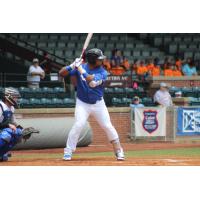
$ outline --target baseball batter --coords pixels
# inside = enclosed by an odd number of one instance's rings
[[[103,98],[104,90],[104,83],[107,77],[107,72],[102,66],[103,61],[105,57],[100,49],[95,48],[89,50],[86,54],[87,63],[82,64],[82,59],[77,58],[71,65],[62,68],[59,72],[61,76],[65,76],[69,74],[71,76],[76,76],[77,82],[77,96],[75,112],[75,122],[68,136],[66,147],[64,150],[64,160],[71,160],[72,154],[76,149],[77,144],[80,134],[86,123],[89,116],[92,115],[103,129],[107,135],[108,139],[112,144],[117,160],[124,160],[124,153],[120,143],[118,134],[116,130],[111,123],[110,117],[106,106]]]

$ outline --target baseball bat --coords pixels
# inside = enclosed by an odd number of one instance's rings
[[[80,58],[82,58],[84,53],[86,50],[88,46],[93,35],[93,33],[88,33],[88,34],[84,43],[81,55],[80,54]]]

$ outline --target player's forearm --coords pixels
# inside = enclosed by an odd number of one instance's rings
[[[71,70],[66,70],[66,67],[64,67],[59,71],[59,75],[62,77],[64,77],[68,75],[70,71]]]

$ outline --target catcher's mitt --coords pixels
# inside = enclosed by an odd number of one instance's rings
[[[38,135],[39,131],[40,130],[37,130],[32,127],[29,127],[22,130],[22,137],[25,141],[29,139],[30,139],[31,135],[35,133],[37,133]]]

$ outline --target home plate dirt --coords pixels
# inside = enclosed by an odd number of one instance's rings
[[[63,149],[51,149],[33,150],[13,151],[11,157],[8,162],[0,162],[0,166],[200,166],[200,148],[199,144],[188,144],[154,143],[150,143],[146,144],[123,144],[124,149],[126,153],[126,161],[116,161],[112,151],[112,147],[109,145],[92,145],[88,147],[84,147],[78,148],[71,161],[62,161]]]

